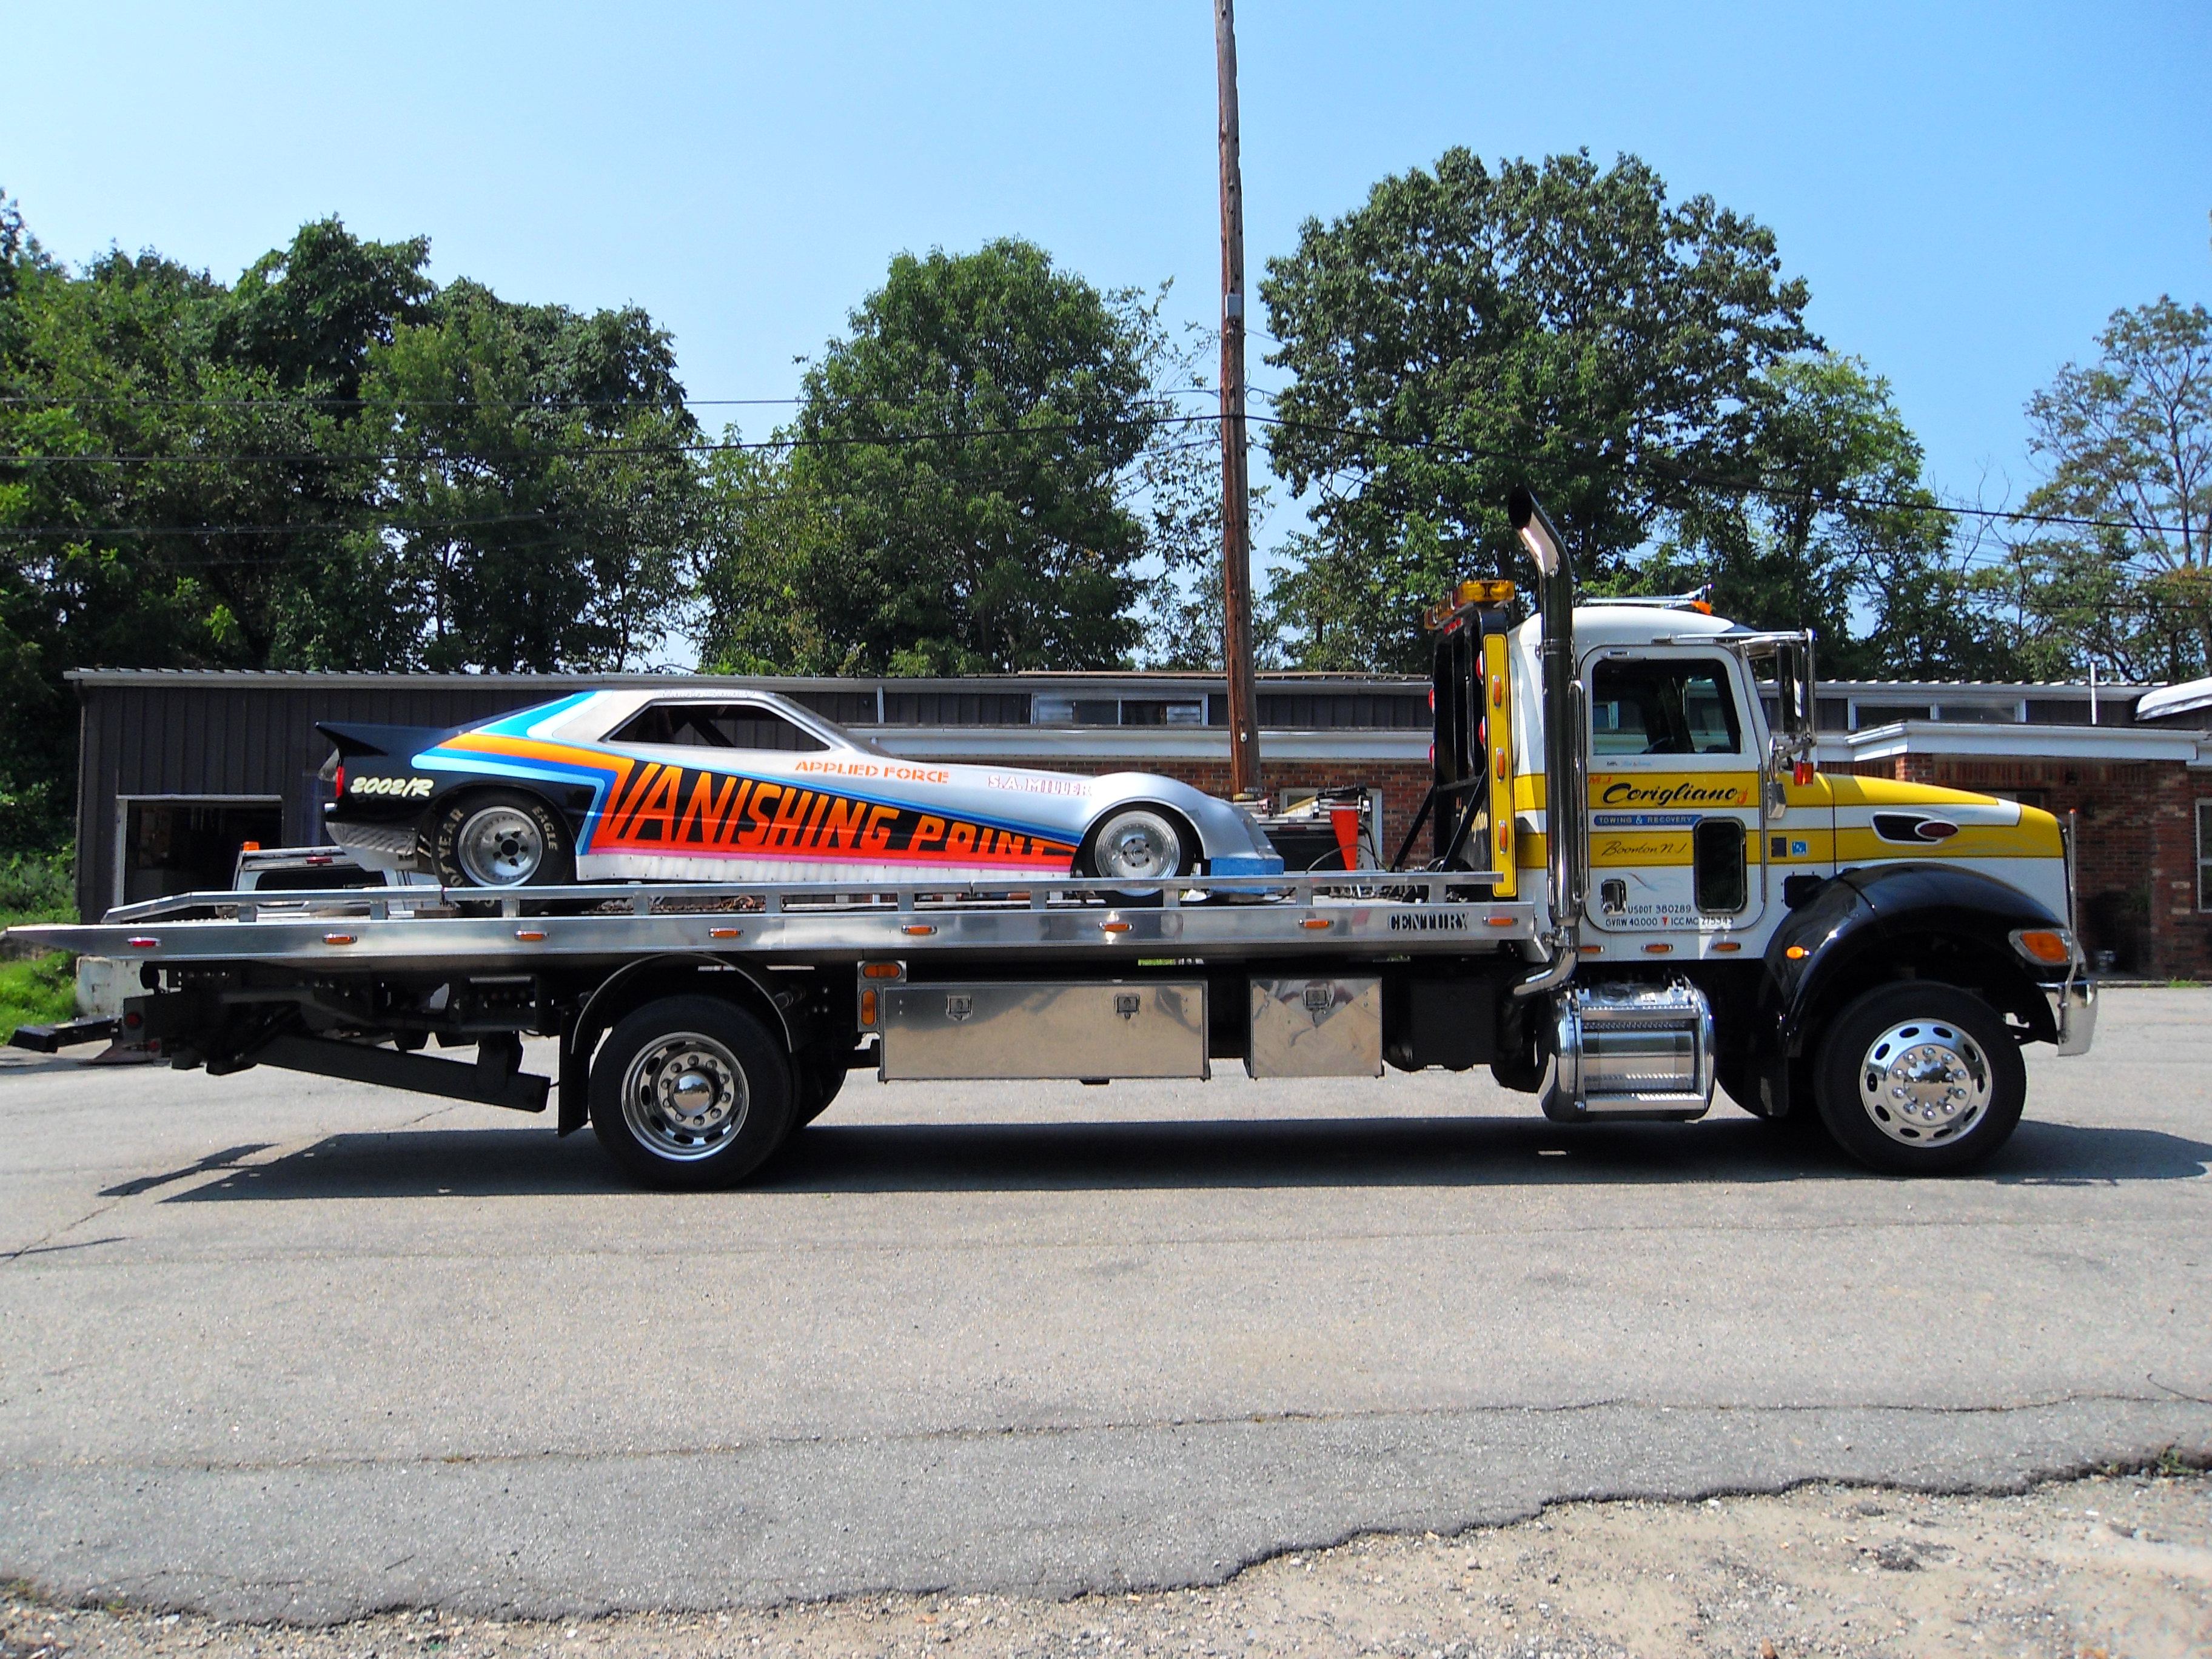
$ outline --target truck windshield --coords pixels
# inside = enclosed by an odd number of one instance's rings
[[[1599,660],[1592,675],[1590,722],[1593,756],[1604,757],[1665,755],[1735,754],[1741,751],[1741,727],[1724,665],[1715,659],[1665,660],[1626,659]]]

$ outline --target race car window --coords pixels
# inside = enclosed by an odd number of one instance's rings
[[[823,750],[830,745],[775,711],[756,705],[671,702],[649,705],[616,732],[611,741],[644,745],[688,746],[723,749],[809,751]]]

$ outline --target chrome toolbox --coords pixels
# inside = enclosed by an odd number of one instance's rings
[[[1129,982],[896,983],[881,989],[881,1076],[884,1080],[993,1079],[1083,1079],[1208,1077],[1205,982]]]
[[[1248,1073],[1255,1078],[1378,1076],[1382,1071],[1382,988],[1379,977],[1253,978],[1250,982]]]

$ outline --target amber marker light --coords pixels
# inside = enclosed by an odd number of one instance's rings
[[[896,979],[902,971],[897,963],[887,961],[874,961],[863,963],[861,970],[864,978],[877,980]]]
[[[517,929],[514,936],[520,942],[543,942],[547,936],[544,930],[530,929]]]
[[[860,1021],[862,1025],[872,1027],[877,1024],[878,1014],[878,993],[874,988],[867,988],[862,991],[860,1001]]]
[[[347,945],[356,942],[357,935],[343,933],[327,933],[322,937],[325,945]]]
[[[2064,966],[2073,959],[2071,938],[2063,930],[2048,929],[2015,930],[2009,936],[2014,947],[2024,957],[2045,965]]]
[[[735,927],[709,927],[708,932],[709,938],[718,939],[731,939],[742,938],[742,930]]]
[[[1807,947],[1800,945],[1793,945],[1786,948],[1784,954],[1787,958],[1793,961],[1803,960],[1809,956],[1810,952]]]
[[[1735,953],[1740,951],[1742,948],[1741,942],[1733,940],[1723,940],[1713,943],[1711,949],[1715,953]]]
[[[1656,955],[1671,953],[1674,949],[1673,944],[1663,942],[1652,942],[1645,945],[1643,948],[1645,953]]]
[[[1125,921],[1109,920],[1100,923],[1101,929],[1108,933],[1117,934],[1125,933],[1132,930],[1132,924]]]
[[[1492,915],[1486,919],[1486,925],[1495,928],[1507,928],[1516,926],[1516,919],[1509,915]]]
[[[923,937],[933,935],[939,930],[934,925],[921,924],[911,924],[902,927],[902,931],[908,936]]]

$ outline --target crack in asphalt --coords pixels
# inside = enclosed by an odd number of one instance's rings
[[[0,1473],[130,1469],[242,1474],[308,1470],[497,1467],[633,1461],[676,1461],[798,1449],[980,1443],[1285,1425],[1320,1425],[1553,1418],[1613,1411],[1762,1419],[1866,1414],[1900,1419],[2002,1418],[2075,1406],[2169,1404],[2156,1395],[2098,1391],[2063,1393],[2027,1401],[1990,1404],[1899,1404],[1882,1402],[1762,1405],[1647,1402],[1620,1397],[1562,1403],[1422,1407],[1325,1413],[1292,1411],[1079,1424],[1014,1425],[842,1434],[769,1434],[753,1438],[682,1446],[627,1447],[586,1451],[553,1448],[514,1452],[420,1454],[387,1456],[307,1456],[257,1460],[81,1458],[58,1463],[29,1460],[0,1462]],[[2183,1395],[2147,1378],[2170,1396],[2212,1407],[2212,1401]]]

